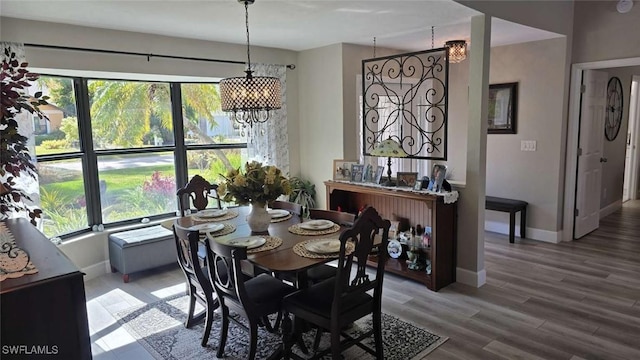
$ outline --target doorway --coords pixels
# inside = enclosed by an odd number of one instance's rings
[[[636,66],[640,66],[640,57],[633,58],[573,64],[571,70],[571,76],[569,106],[569,113],[566,149],[565,186],[563,218],[563,233],[562,237],[564,241],[572,241],[575,236],[574,232],[576,212],[576,185],[578,181],[578,148],[580,129],[580,110],[581,88],[581,82],[584,70],[590,70]],[[635,168],[636,176],[638,171],[636,162]]]
[[[623,187],[623,203],[629,200],[633,200],[638,199],[638,140],[640,132],[640,96],[639,92],[640,88],[640,75],[634,75],[632,79],[629,107],[628,128],[626,143],[624,180]]]

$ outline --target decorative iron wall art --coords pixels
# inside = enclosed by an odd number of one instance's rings
[[[447,47],[423,51],[362,60],[363,118],[363,154],[369,156],[372,150],[382,141],[390,138],[398,142],[408,155],[408,158],[438,160],[447,160],[448,56]]]

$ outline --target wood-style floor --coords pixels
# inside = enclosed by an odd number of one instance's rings
[[[434,359],[640,359],[640,201],[626,202],[622,209],[602,220],[599,229],[579,240],[559,244],[517,239],[515,244],[509,244],[507,235],[486,232],[485,241],[485,262],[487,274],[487,284],[478,289],[456,283],[434,293],[419,284],[393,275],[385,275],[383,310],[450,339],[425,358]],[[150,357],[114,319],[113,314],[125,308],[150,302],[184,291],[183,278],[177,267],[132,276],[132,283],[123,284],[118,274],[109,274],[87,282],[89,320],[93,343],[94,359],[142,359]],[[215,339],[210,339],[210,346],[215,346]]]

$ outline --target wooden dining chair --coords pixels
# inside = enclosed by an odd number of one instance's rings
[[[210,183],[201,176],[196,174],[185,186],[177,190],[178,204],[181,216],[185,216],[188,209],[190,209],[191,203],[199,211],[206,209],[209,203],[209,198],[213,198],[217,200],[217,205],[218,209],[222,208],[221,200],[217,192],[218,185]]]
[[[269,207],[273,209],[280,209],[287,210],[293,214],[293,215],[297,215],[298,217],[302,216],[302,206],[299,204],[287,201],[280,201],[276,200],[269,203]]]
[[[379,251],[379,260],[374,277],[366,273],[367,259],[374,245],[374,237],[381,232],[381,248],[386,249],[390,224],[389,220],[383,220],[374,208],[368,206],[351,227],[340,234],[341,245],[336,277],[324,281],[284,297],[283,306],[285,313],[295,315],[297,325],[302,320],[326,330],[331,333],[331,347],[315,354],[314,359],[330,353],[333,359],[341,359],[341,352],[352,345],[356,345],[375,356],[376,359],[383,359],[381,320],[381,303],[386,251]],[[354,338],[340,331],[348,325],[368,314],[372,315],[372,329]],[[360,342],[371,335],[375,336],[375,350],[366,346]],[[293,341],[286,341],[284,358],[288,360]],[[353,253],[346,255],[346,245],[349,241],[354,243],[355,249]],[[290,320],[287,314],[284,320],[283,329],[290,329]],[[284,336],[290,340],[297,337],[291,336]],[[355,264],[357,271],[351,271]],[[341,335],[346,339],[341,341]]]
[[[214,316],[213,314],[219,303],[214,297],[214,291],[208,277],[208,272],[205,267],[203,268],[198,256],[199,240],[199,231],[193,231],[174,225],[173,229],[178,257],[178,262],[186,279],[187,286],[187,290],[189,297],[189,305],[185,327],[189,328],[205,319],[205,327],[201,343],[201,346],[206,346],[208,341]],[[200,314],[194,315],[196,300],[205,308]],[[227,276],[221,273],[220,277]]]
[[[322,219],[331,221],[342,226],[352,226],[355,220],[355,214],[330,210],[310,209],[309,215],[311,219]],[[314,284],[335,276],[336,274],[336,269],[334,266],[323,264],[323,265],[314,267],[308,270],[306,274],[307,279],[310,284]]]
[[[222,324],[217,355],[218,359],[223,357],[228,334],[229,320],[236,322],[243,328],[248,331],[250,336],[249,359],[254,359],[257,351],[257,333],[258,327],[262,327],[271,332],[277,332],[277,326],[272,326],[267,315],[278,314],[279,320],[281,312],[281,304],[283,297],[294,292],[294,288],[267,274],[261,274],[252,278],[247,277],[242,271],[241,262],[247,259],[247,249],[243,247],[238,247],[226,245],[213,241],[205,241],[208,264],[217,264],[208,268],[212,286],[217,295],[221,307],[222,317]],[[237,319],[228,315],[230,310],[244,317],[248,323],[248,328]]]

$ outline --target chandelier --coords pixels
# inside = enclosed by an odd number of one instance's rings
[[[465,40],[452,40],[446,42],[444,46],[448,48],[449,56],[449,63],[458,63],[466,59],[467,51],[467,46]]]
[[[243,3],[245,7],[246,41],[247,45],[247,70],[245,70],[246,76],[242,77],[234,77],[221,80],[219,84],[222,111],[231,112],[231,119],[245,127],[247,126],[252,127],[256,123],[262,123],[268,120],[273,110],[281,109],[281,86],[280,81],[277,77],[254,76],[251,67],[250,53],[249,26],[248,5],[253,4],[256,0],[238,0],[239,3]]]

